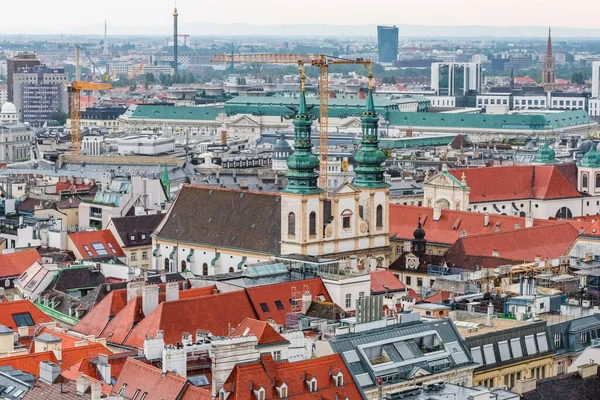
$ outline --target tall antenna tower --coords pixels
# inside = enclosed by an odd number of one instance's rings
[[[107,22],[105,19],[104,30],[104,36],[103,51],[103,55],[108,56],[108,50],[107,31]]]

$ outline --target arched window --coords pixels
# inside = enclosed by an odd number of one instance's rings
[[[169,271],[170,267],[170,261],[168,257],[164,259],[164,269],[165,271]]]
[[[181,272],[184,272],[186,270],[187,266],[186,262],[187,261],[183,260],[181,262]]]
[[[341,215],[342,217],[342,228],[345,229],[351,229],[351,220],[352,212],[349,210],[344,210]]]
[[[234,268],[232,267],[229,268],[229,273],[234,273]]]
[[[378,227],[382,227],[383,225],[383,209],[382,205],[378,205],[376,209],[376,226]]]
[[[315,212],[311,212],[309,215],[309,235],[316,235],[316,214]]]
[[[555,216],[557,218],[572,218],[573,216],[571,210],[567,207],[561,207],[557,212]]]
[[[208,266],[205,262],[202,267],[202,275],[204,275],[204,276],[208,275]]]
[[[588,187],[588,177],[587,173],[583,173],[582,176],[582,188],[587,189]]]
[[[600,173],[596,173],[595,178],[595,189],[600,189]]]
[[[291,211],[288,215],[288,235],[295,235],[295,214],[292,212]]]

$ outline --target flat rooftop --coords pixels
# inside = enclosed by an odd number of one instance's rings
[[[514,319],[498,318],[497,317],[493,318],[493,327],[487,327],[487,315],[480,313],[474,313],[463,311],[452,311],[449,316],[455,324],[458,331],[462,338],[472,337],[498,331],[525,325],[529,323],[525,321],[519,321]]]

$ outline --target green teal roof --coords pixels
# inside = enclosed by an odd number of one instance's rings
[[[130,118],[137,119],[163,119],[186,120],[216,120],[217,116],[223,112],[223,108],[210,106],[204,107],[180,106],[152,105],[132,105],[124,114]]]
[[[456,136],[452,134],[450,135],[439,135],[428,137],[412,137],[390,138],[379,138],[379,148],[409,148],[429,146],[445,146],[450,144]],[[354,139],[354,145],[360,145],[362,139]],[[468,135],[463,135],[463,136],[469,142]]]
[[[541,131],[594,123],[592,119],[586,111],[582,110],[530,115],[480,114],[458,114],[423,112],[417,113],[403,112],[392,110],[385,114],[386,118],[392,126],[403,126],[415,128],[420,127],[470,128],[525,130],[536,130]]]
[[[590,149],[582,158],[580,162],[580,165],[584,167],[596,168],[600,168],[600,155],[596,150],[596,145],[593,143]]]
[[[557,163],[558,161],[555,157],[555,151],[549,147],[547,143],[545,142],[543,146],[536,152],[536,156],[535,157],[534,162],[539,163],[543,163],[548,164]]]
[[[230,100],[225,103],[225,110],[229,115],[234,114],[251,114],[260,112],[262,115],[277,116],[282,116],[291,112],[289,107],[297,107],[299,101],[298,97],[284,97],[280,96],[270,97],[257,97],[241,96]],[[336,117],[360,116],[364,110],[366,100],[354,98],[350,99],[334,98],[330,98],[328,103],[329,105],[329,117]],[[381,114],[389,110],[397,110],[398,106],[395,101],[374,97],[374,104],[376,111]],[[319,116],[319,97],[307,97],[306,102],[307,106],[314,106],[312,113]]]

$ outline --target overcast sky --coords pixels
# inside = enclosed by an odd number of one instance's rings
[[[367,0],[180,0],[177,3],[182,24],[209,22],[215,23],[246,23],[258,25],[272,25],[290,23],[311,23],[339,25],[391,24],[404,25],[442,25],[549,26],[597,29],[600,25],[600,5],[599,0]],[[11,34],[66,33],[70,34],[95,32],[107,20],[114,33],[140,33],[142,26],[149,35],[161,33],[163,28],[171,24],[173,1],[164,0],[0,0],[0,33]]]

